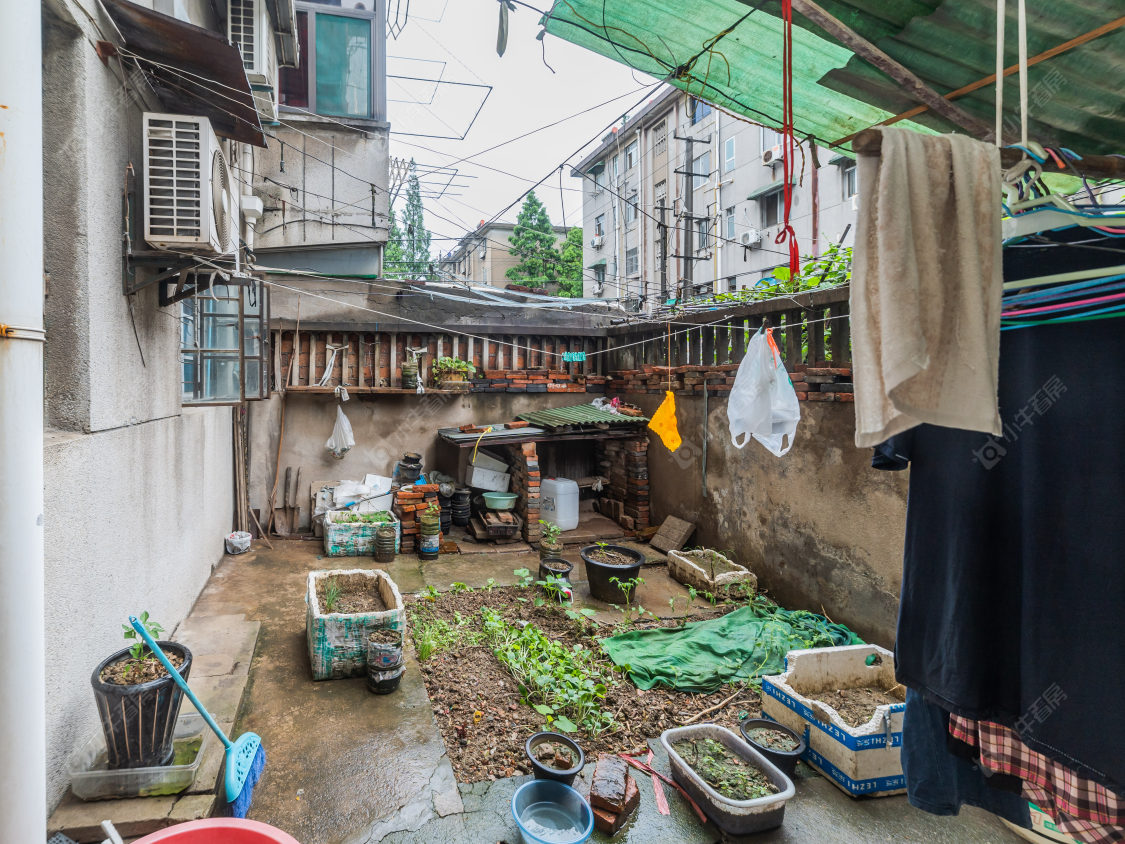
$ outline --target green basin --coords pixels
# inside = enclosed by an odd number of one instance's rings
[[[512,493],[485,492],[483,495],[485,506],[490,509],[499,510],[508,510],[513,507],[519,495]]]

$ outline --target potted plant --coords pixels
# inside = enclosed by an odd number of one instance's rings
[[[546,581],[550,578],[555,578],[569,582],[569,576],[573,568],[573,564],[560,557],[542,557],[540,561],[538,574],[541,581]]]
[[[561,528],[556,524],[540,519],[539,523],[542,527],[542,533],[538,544],[540,558],[553,557],[559,556],[563,550],[563,544],[561,540]]]
[[[431,368],[433,380],[435,384],[445,381],[456,381],[461,382],[465,381],[476,372],[476,368],[471,362],[452,357],[441,356],[434,361]]]
[[[614,604],[629,603],[632,596],[622,585],[632,582],[635,586],[645,558],[642,553],[626,546],[609,544],[603,542],[581,548],[580,554],[585,564],[591,595],[600,600]]]
[[[584,754],[578,743],[564,735],[554,732],[538,732],[529,737],[525,744],[525,752],[531,764],[535,779],[548,779],[571,785],[584,766]]]
[[[803,738],[794,731],[779,723],[762,718],[746,718],[739,723],[741,735],[747,742],[788,776],[793,777],[797,762],[807,746]]]
[[[111,769],[161,766],[171,764],[174,752],[173,740],[183,692],[129,624],[123,626],[125,640],[136,640],[134,644],[114,653],[98,664],[90,678],[105,738],[108,765]],[[160,647],[186,681],[193,660],[190,650],[184,645],[169,641],[157,641]],[[162,626],[151,620],[147,611],[140,615],[140,621],[155,639],[163,632]]]

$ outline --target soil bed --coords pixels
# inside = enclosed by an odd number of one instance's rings
[[[694,739],[686,738],[672,744],[673,749],[705,782],[726,798],[738,801],[751,800],[777,793],[779,789],[762,770],[743,759],[713,739]]]
[[[103,669],[98,678],[103,682],[118,685],[137,685],[166,677],[168,673],[160,661],[154,656],[150,656],[137,660],[130,657],[112,664]],[[177,669],[183,664],[183,657],[176,653],[169,651],[164,653]]]
[[[399,644],[402,635],[399,631],[388,628],[381,628],[372,632],[368,638],[370,642],[382,645],[394,645]]]
[[[440,595],[433,601],[423,597],[407,597],[410,628],[433,709],[458,781],[473,782],[531,773],[524,746],[529,734],[550,728],[544,716],[522,701],[518,685],[485,642],[480,608],[489,607],[511,623],[530,622],[552,640],[571,648],[577,644],[593,652],[601,665],[612,666],[612,662],[601,652],[597,639],[615,634],[612,626],[567,618],[564,607],[549,604],[534,606],[538,590],[508,587]],[[580,744],[588,760],[600,753],[641,750],[647,740],[728,698],[734,690],[730,685],[712,694],[693,694],[658,688],[643,692],[618,673],[600,706],[613,716],[616,725],[594,737],[580,729],[568,735]],[[720,724],[737,732],[739,718],[760,716],[760,696],[750,687],[725,706],[700,720]],[[716,617],[736,608],[732,603],[699,613],[693,620]],[[680,619],[642,621],[635,628],[678,626]]]
[[[784,752],[791,752],[799,746],[799,742],[790,735],[774,729],[759,727],[748,731],[749,736],[757,745]]]
[[[552,571],[563,572],[569,571],[571,567],[568,564],[560,562],[546,560],[541,563],[544,567]]]
[[[387,609],[378,589],[378,580],[359,574],[350,574],[318,578],[316,587],[318,607],[322,613],[339,613],[348,614],[381,612]],[[340,589],[333,607],[328,609],[328,589],[333,584]]]
[[[878,706],[886,704],[898,704],[904,702],[904,694],[900,688],[898,693],[875,687],[858,687],[818,693],[808,696],[833,708],[847,725],[857,728],[868,723],[874,715]]]
[[[536,761],[545,766],[562,771],[568,770],[574,766],[575,760],[570,748],[560,743],[550,742],[545,742],[535,746],[534,753]]]
[[[622,567],[626,567],[638,565],[638,561],[631,556],[607,549],[599,549],[585,554],[590,559],[608,566]]]

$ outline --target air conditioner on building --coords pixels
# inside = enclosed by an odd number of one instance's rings
[[[762,155],[762,165],[771,166],[784,161],[784,154],[782,146],[778,144],[764,151]]]
[[[762,239],[761,231],[751,228],[740,235],[740,242],[744,247],[753,248],[761,245]]]
[[[487,255],[487,245],[482,245],[479,250],[478,255],[479,259],[485,259]]]
[[[250,83],[256,107],[260,114],[270,119],[277,119],[278,72],[275,39],[266,0],[229,0],[228,27],[228,38],[241,52],[247,79]]]
[[[858,211],[858,193],[851,196],[851,209],[854,211]]]
[[[602,246],[605,238],[601,235],[596,235],[591,238],[590,243],[591,248],[596,249],[600,249]]]
[[[225,155],[208,119],[203,117],[171,114],[144,113],[144,239],[156,249],[193,251],[220,255],[233,254],[237,245],[238,197]]]

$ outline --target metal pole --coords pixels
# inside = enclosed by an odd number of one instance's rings
[[[35,842],[46,840],[46,756],[43,509],[43,181],[41,3],[0,1],[0,659],[13,682],[0,683],[0,840],[7,842]]]

